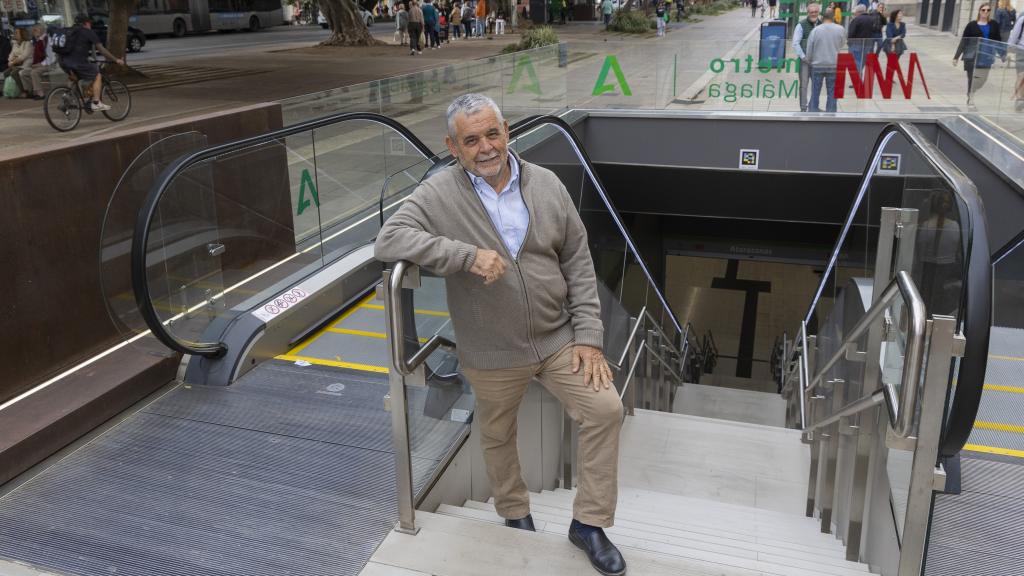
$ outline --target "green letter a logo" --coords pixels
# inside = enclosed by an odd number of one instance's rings
[[[318,208],[320,206],[317,189],[312,179],[308,169],[304,169],[301,176],[300,193],[298,199],[298,204],[297,215],[301,215],[305,209],[310,206],[310,201],[305,198],[305,191],[308,184],[313,200]]]
[[[522,55],[520,59],[514,63],[514,71],[506,93],[511,94],[518,89],[538,95],[542,94],[540,84],[536,72],[529,55]],[[531,83],[518,88],[518,84],[525,72]]]
[[[628,96],[632,95],[631,91],[615,55],[608,55],[606,58],[600,73],[594,87],[592,95],[597,96],[609,92],[614,92],[616,88],[615,84],[606,84],[605,81],[610,70],[614,72],[615,77],[622,90],[623,95]]]

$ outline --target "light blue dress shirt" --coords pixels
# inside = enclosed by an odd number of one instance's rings
[[[518,162],[509,155],[509,161],[511,172],[511,178],[499,195],[482,177],[467,173],[492,222],[513,258],[517,258],[525,238],[529,224],[529,213],[520,189],[519,172]]]

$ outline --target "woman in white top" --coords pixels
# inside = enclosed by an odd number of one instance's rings
[[[22,83],[20,72],[21,69],[27,69],[32,65],[33,46],[26,29],[16,28],[14,35],[14,39],[12,45],[12,50],[8,58],[7,67],[4,72],[3,77],[12,76],[18,87],[20,97],[27,97],[27,94]]]

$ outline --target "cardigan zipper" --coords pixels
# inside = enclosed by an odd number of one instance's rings
[[[530,345],[539,361],[543,361],[535,342],[531,308],[528,289],[520,265],[519,256],[525,247],[533,222],[533,215],[522,191],[523,185],[523,165],[515,156],[509,153],[519,164],[520,183],[519,192],[529,216],[527,229],[518,253],[514,256],[510,252],[477,192],[470,177],[466,175],[472,195],[476,200],[497,238],[498,242],[502,249],[514,264],[523,290],[523,295],[525,300],[528,334],[527,334]]]

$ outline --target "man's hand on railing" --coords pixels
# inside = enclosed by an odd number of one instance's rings
[[[611,370],[605,359],[601,350],[590,346],[578,345],[573,347],[572,362],[572,372],[577,373],[582,365],[584,373],[584,385],[593,387],[594,391],[600,391],[602,387],[607,390],[612,382],[612,375]]]
[[[508,264],[496,251],[478,248],[476,254],[474,261],[470,268],[470,272],[484,278],[484,284],[488,285],[494,282],[504,274]]]

